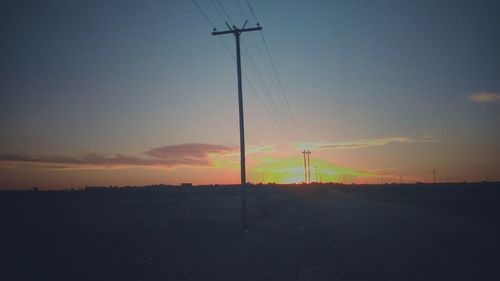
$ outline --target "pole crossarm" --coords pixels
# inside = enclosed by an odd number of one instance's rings
[[[247,28],[241,29],[235,28],[230,30],[222,31],[215,31],[210,34],[214,35],[233,34],[240,34],[244,32],[254,31],[261,30],[262,30],[262,27],[255,27],[251,28]]]

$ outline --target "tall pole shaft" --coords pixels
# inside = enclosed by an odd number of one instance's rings
[[[240,141],[240,157],[241,183],[242,205],[241,211],[242,221],[242,227],[244,231],[248,228],[247,224],[246,203],[246,177],[245,154],[244,124],[243,100],[242,91],[241,65],[240,50],[240,33],[235,32],[236,45],[237,65],[238,93],[239,115]]]
[[[315,171],[315,181],[317,184],[318,180],[318,176],[317,167],[316,166],[314,167]]]
[[[307,173],[306,158],[306,152],[305,150],[301,153],[303,154],[304,162],[304,183],[307,183]]]
[[[242,89],[241,67],[240,48],[240,33],[261,30],[263,28],[259,26],[251,28],[245,28],[247,21],[244,25],[242,29],[239,29],[234,26],[231,28],[228,24],[229,30],[223,31],[216,31],[212,32],[212,35],[217,35],[232,34],[235,36],[236,46],[237,68],[238,90],[239,117],[240,139],[240,154],[241,176],[241,192],[242,204],[241,213],[242,227],[244,232],[247,232],[248,228],[247,222],[246,203],[246,179],[245,156],[244,124],[243,104]]]
[[[309,151],[307,151],[307,160],[308,164],[307,162],[308,170],[308,180],[309,184],[311,182],[310,171],[310,156],[311,152]]]

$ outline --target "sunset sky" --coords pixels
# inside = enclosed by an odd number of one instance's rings
[[[248,165],[248,180],[252,182],[299,182],[303,180],[302,150],[311,150],[311,178],[324,181],[366,183],[399,182],[432,181],[433,168],[439,181],[465,181],[500,180],[500,1],[389,0],[385,1],[280,1],[249,0],[250,5],[264,31],[242,34],[243,87]],[[241,27],[247,18],[249,27],[255,26],[256,21],[246,0],[148,1],[22,1],[3,1],[0,5],[0,188],[62,188],[95,185],[135,185],[192,183],[196,184],[239,183],[239,139],[234,35],[211,36],[212,22],[218,30],[226,30],[225,20]],[[196,2],[208,19],[196,8]]]

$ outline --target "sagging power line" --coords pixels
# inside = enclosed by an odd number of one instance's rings
[[[295,133],[288,127],[285,113],[291,116],[299,138],[301,137],[299,128],[286,96],[285,92],[264,36],[262,32],[262,28],[258,22],[254,11],[250,3],[246,1],[250,12],[256,21],[256,27],[245,28],[248,22],[247,19],[241,28],[237,28],[234,24],[229,14],[222,4],[220,0],[210,0],[212,6],[222,19],[228,29],[224,31],[217,31],[215,26],[208,15],[196,1],[192,0],[196,7],[213,29],[212,35],[217,35],[234,34],[236,43],[236,58],[234,57],[223,39],[219,37],[226,50],[236,62],[237,66],[238,94],[239,119],[240,137],[240,161],[241,183],[241,195],[242,199],[241,218],[242,226],[245,232],[248,228],[246,210],[246,177],[245,154],[244,121],[242,86],[242,76],[244,76],[250,87],[280,130],[293,140]],[[281,110],[275,101],[256,65],[250,53],[240,39],[242,32],[260,31],[263,44],[265,49],[275,77],[281,91],[281,95],[277,95],[278,99],[285,110]],[[247,75],[242,72],[241,65],[240,42],[243,46],[244,50],[263,89],[270,101],[272,109],[270,110],[262,98],[255,89]],[[307,153],[307,162],[308,170],[305,176],[305,181],[310,183],[310,150]],[[252,35],[261,56],[265,63],[265,60],[254,36]],[[238,1],[237,2],[242,13],[246,18],[246,14]]]
[[[264,75],[260,72],[256,59],[252,58],[251,50],[244,44],[243,39],[241,42],[244,52],[245,58],[249,60],[251,68],[248,74],[242,68],[242,74],[250,89],[253,95],[255,95],[267,115],[271,117],[272,122],[281,133],[281,137],[288,142],[296,143],[301,141],[302,139],[295,117],[284,94],[284,91],[280,91],[283,87],[281,81],[277,81],[278,76],[276,71],[270,70],[273,68],[268,66],[268,61],[271,62],[272,58],[270,55],[269,48],[263,52],[261,49],[267,46],[260,47],[259,45],[267,43],[263,41],[259,44],[253,33],[250,33],[254,43],[254,50],[258,51],[259,58],[268,74]],[[216,29],[214,22],[210,17],[210,11],[215,12],[223,23],[228,22],[232,23],[233,18],[230,16],[230,12],[238,8],[245,19],[248,11],[257,20],[254,10],[249,2],[246,3],[247,9],[244,9],[240,1],[235,1],[233,9],[227,9],[222,0],[212,0],[204,2],[206,7],[205,7],[195,0],[191,0],[205,19],[214,30]],[[229,49],[223,39],[219,37],[221,42],[231,58],[235,61],[235,57]],[[265,80],[271,79],[277,90],[276,92],[271,91]],[[265,52],[268,54],[267,59],[263,53]],[[252,74],[253,79],[248,75]],[[208,8],[208,12],[203,8]],[[255,25],[259,26],[258,21]]]
[[[292,109],[289,103],[287,95],[285,91],[279,75],[275,64],[270,51],[262,29],[259,33],[263,43],[274,74],[279,86],[280,92],[284,100],[284,104],[291,117],[300,139],[302,139],[301,131],[299,127],[296,119]],[[259,22],[252,6],[248,0],[246,0],[247,5],[257,25],[259,24]]]
[[[269,109],[268,105],[256,89],[252,82],[248,77],[244,71],[242,69],[242,74],[246,81],[252,92],[257,98],[263,107],[264,109],[271,118],[273,122],[278,129],[287,140],[288,141],[292,142],[296,141],[284,128],[281,124],[284,121],[277,121],[283,119],[277,116],[276,115],[276,111]],[[229,48],[226,43],[222,38],[223,37],[218,37],[229,55],[236,64],[236,59],[229,49]]]

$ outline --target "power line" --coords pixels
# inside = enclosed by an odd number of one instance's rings
[[[278,118],[274,116],[273,111],[268,108],[267,104],[266,104],[261,96],[255,88],[253,84],[244,71],[242,71],[243,76],[248,84],[253,93],[257,98],[267,113],[272,119],[274,123],[276,126],[287,139],[292,142],[294,141],[292,137],[290,137],[289,133],[281,126],[279,121],[275,118]],[[227,52],[233,60],[233,62],[236,62],[236,59],[225,42],[222,37],[218,37],[222,43]]]
[[[248,0],[246,0],[246,2],[250,11],[254,18],[257,24],[258,27],[259,25],[257,18],[253,9],[251,5]]]
[[[266,58],[265,57],[263,53],[259,43],[255,35],[254,33],[250,34],[253,40],[255,46],[259,55],[262,60],[265,69],[267,74],[271,77],[273,76],[273,73],[271,71]],[[274,80],[272,81],[274,82]],[[272,83],[274,84],[276,83]]]
[[[264,90],[267,95],[270,99],[272,104],[278,115],[281,119],[283,123],[284,126],[289,130],[289,129],[285,120],[286,120],[280,110],[271,93],[267,87],[254,62],[243,41],[242,42],[243,48],[246,54],[249,59],[250,63],[252,66],[257,77],[261,83]]]
[[[214,1],[215,0],[210,0],[210,2],[212,5],[214,9],[219,16],[222,20],[223,22],[227,22],[227,20],[219,9]]]
[[[283,115],[282,111],[274,99],[259,71],[250,53],[243,42],[242,42],[245,52],[260,83],[261,87],[271,101],[271,104],[274,110],[270,110],[263,98],[260,96],[248,77],[244,72],[243,75],[253,92],[257,97],[260,102],[271,117],[278,128],[288,139],[293,141],[296,140],[295,134],[290,129],[286,121],[285,115]],[[296,121],[285,94],[284,93],[283,87],[278,75],[276,69],[265,40],[262,33],[261,33],[266,51],[273,68],[274,76],[276,77],[282,94],[285,98],[285,102],[283,102],[281,96],[278,94],[278,99],[282,105],[286,107],[286,111],[291,115],[293,124],[297,130],[299,138],[301,134]],[[212,0],[210,1],[213,7],[223,21],[228,20],[234,26],[233,22],[220,0],[215,0],[217,4]],[[216,30],[215,26],[208,16],[201,7],[195,0],[192,0],[193,3],[213,29]],[[270,71],[263,54],[255,37],[254,34],[251,34],[255,43],[257,50],[263,61],[267,72],[270,73]],[[236,59],[223,39],[219,37],[225,48],[234,61]],[[246,0],[250,12],[257,22],[257,18],[253,9],[248,0]],[[239,1],[237,1],[239,7],[242,14],[246,17],[246,14]]]
[[[278,99],[283,107],[285,107],[285,113],[291,116],[286,104],[286,101],[284,100],[281,88],[278,83],[275,82],[274,85],[278,84],[277,90],[278,92]],[[267,62],[265,65],[267,68],[265,69],[268,71],[269,77],[276,77],[276,76],[272,70],[271,72],[267,66]],[[269,54],[267,58],[264,58],[264,56],[261,51],[261,57],[263,62],[272,61],[270,60],[269,59]],[[278,81],[280,80],[273,79],[273,83],[274,81]],[[259,49],[260,51],[260,48]]]
[[[287,108],[290,114],[300,137],[301,139],[302,137],[301,132],[297,122],[294,114],[290,106],[287,96],[285,92],[279,75],[278,74],[275,64],[268,47],[266,40],[262,31],[260,33],[263,43],[264,41],[264,46],[271,64],[273,71],[278,82],[279,87],[284,98],[286,105]]]
[[[238,6],[240,11],[245,19],[246,20],[248,20],[247,16],[242,6],[241,5],[240,1],[238,0],[236,0]],[[252,35],[254,34],[252,33],[251,33]]]
[[[266,75],[263,76],[266,77],[273,77],[274,74],[273,74],[268,65],[267,59],[265,57],[262,51],[259,43],[257,39],[253,33],[250,34],[253,40],[253,43],[261,60],[265,70]],[[279,94],[278,93],[277,98],[281,105],[284,107],[286,107],[286,105],[282,98],[283,97]],[[271,83],[278,92],[279,90],[276,81],[276,79],[271,79],[272,81]],[[288,113],[286,109],[286,108],[285,109],[285,113]]]
[[[206,14],[201,8],[195,0],[192,0],[192,1],[202,15],[206,20],[212,27],[215,31],[216,30],[215,25],[213,23]]]
[[[224,46],[224,47],[233,60],[233,61],[237,61],[236,60],[234,56],[231,52],[225,41],[224,41],[222,37],[216,37],[219,38],[222,43]]]
[[[268,74],[272,74],[271,73],[268,66],[258,42],[253,32],[250,35],[252,38],[258,52],[263,62],[267,73],[268,71]],[[247,14],[243,8],[241,4],[240,0],[235,1],[237,2],[239,9],[241,13],[246,20],[248,20]],[[256,19],[255,15],[253,12],[253,10],[247,0],[248,7],[249,5],[249,9],[253,14],[255,19]]]
[[[241,40],[241,44],[243,45],[245,53],[249,59],[255,74],[260,83],[260,86],[263,92],[265,92],[271,101],[272,107],[277,116],[276,118],[281,121],[285,130],[290,132],[287,136],[289,139],[288,135],[292,135],[292,142],[296,140],[294,133],[290,129],[283,114],[278,105],[274,99],[259,71],[243,40]],[[216,0],[226,17],[230,20],[224,7],[219,0]],[[218,8],[216,7],[214,2],[212,0],[212,4],[218,12],[220,17],[224,20],[224,16],[220,13]],[[244,11],[240,4],[238,0],[237,2],[243,15],[245,15]],[[263,100],[259,94],[258,96],[259,100],[265,105]],[[255,36],[252,32],[251,34],[255,42],[256,42]],[[259,47],[258,51],[261,53],[261,57],[263,57],[262,53]],[[245,79],[249,82],[248,78],[245,74]],[[257,91],[254,92],[257,94]]]
[[[228,20],[231,25],[234,26],[234,22],[231,19],[223,6],[219,0],[216,0],[216,1],[222,10],[222,11]]]
[[[260,31],[260,34],[266,51],[273,70],[275,76],[278,82],[279,87],[282,95],[285,101],[285,105],[291,116],[295,127],[297,131],[300,138],[302,138],[302,135],[296,119],[295,115],[292,110],[290,105],[282,83],[273,59],[272,58],[267,42],[262,31]],[[252,15],[257,23],[257,26],[259,26],[259,22],[252,6],[248,0],[246,0],[247,5]]]

